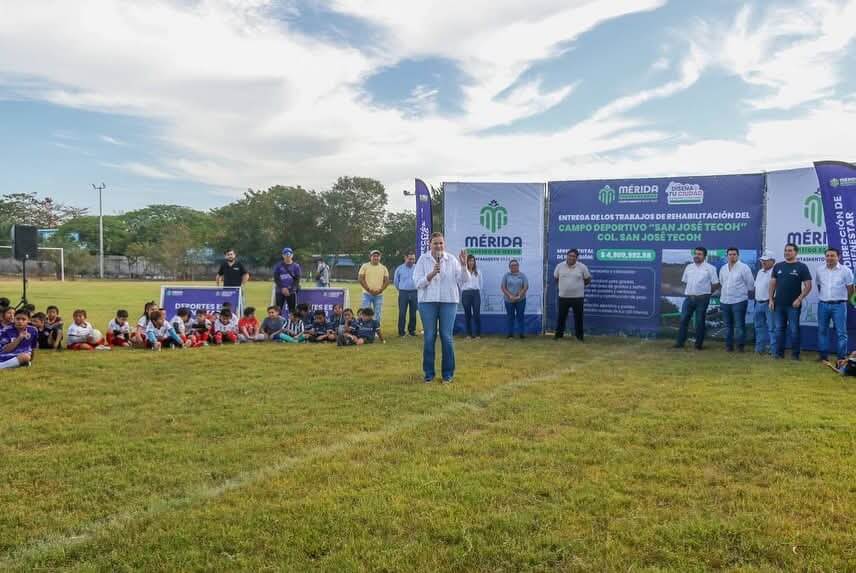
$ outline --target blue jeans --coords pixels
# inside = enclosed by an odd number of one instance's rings
[[[697,295],[695,296],[688,296],[684,299],[681,312],[681,320],[677,339],[675,345],[679,347],[683,347],[686,341],[688,334],[688,329],[690,321],[695,317],[695,347],[701,349],[704,341],[706,330],[706,315],[710,299],[710,295]]]
[[[418,290],[398,290],[398,333],[401,337],[405,335],[405,324],[407,321],[407,332],[411,335],[415,335],[416,323],[416,314],[418,306]],[[409,322],[407,319],[407,314],[409,310]]]
[[[755,351],[759,353],[765,353],[769,345],[769,354],[776,354],[776,340],[775,319],[773,311],[769,309],[769,302],[765,301],[760,303],[756,302],[754,309]]]
[[[526,299],[524,299],[514,302],[505,301],[505,306],[507,318],[507,334],[509,337],[514,336],[515,324],[517,328],[520,336],[524,336],[524,316],[526,304]]]
[[[743,301],[738,303],[722,304],[720,306],[725,328],[725,341],[727,350],[733,350],[736,341],[737,348],[741,349],[745,346],[746,336],[746,331],[745,326],[748,301]]]
[[[481,299],[479,290],[469,289],[462,291],[461,300],[464,312],[466,332],[467,336],[474,336],[479,337],[481,333],[480,310]]]
[[[818,307],[818,350],[822,358],[827,358],[829,351],[829,324],[831,319],[836,331],[837,341],[836,347],[838,359],[844,359],[847,355],[848,340],[847,325],[847,303],[832,303],[820,301]]]
[[[423,368],[425,379],[432,380],[435,376],[435,354],[436,338],[439,331],[441,341],[442,357],[441,363],[442,379],[447,380],[453,379],[455,368],[455,358],[453,342],[453,331],[457,308],[457,303],[423,302],[419,304],[419,311],[424,329]]]
[[[372,295],[364,292],[362,298],[362,308],[372,307],[374,311],[374,317],[376,321],[381,321],[383,305],[383,295]]]
[[[798,359],[800,354],[800,318],[801,308],[793,308],[793,305],[776,304],[775,309],[776,335],[776,351],[775,356],[783,359],[787,340],[786,335],[790,334],[791,350],[792,358]]]

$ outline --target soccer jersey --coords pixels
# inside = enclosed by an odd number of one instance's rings
[[[127,321],[123,324],[119,324],[114,318],[108,324],[107,331],[115,336],[125,336],[127,337],[130,333],[130,327]]]
[[[328,330],[332,330],[331,324],[326,320],[322,322],[313,322],[311,326],[311,332],[316,335],[320,335],[325,334]]]
[[[283,332],[288,335],[293,337],[297,337],[304,334],[304,324],[302,320],[298,319],[289,319],[286,323],[284,327]]]
[[[195,319],[192,323],[192,331],[199,333],[206,332],[210,331],[212,325],[211,320],[205,319],[201,322]]]
[[[87,322],[80,325],[73,323],[69,326],[67,334],[67,341],[69,345],[73,344],[86,343],[90,337],[94,335],[94,330],[91,324]]]
[[[259,329],[259,324],[258,320],[254,317],[242,317],[239,322],[239,329],[241,330],[246,329],[248,333],[253,334],[258,333]]]
[[[223,324],[222,320],[217,320],[214,324],[214,333],[233,333],[237,334],[238,330],[238,325],[236,321]]]
[[[376,320],[366,320],[360,319],[355,321],[354,334],[367,342],[373,342],[377,333],[380,328],[380,323]]]
[[[175,332],[181,336],[185,336],[187,332],[186,324],[181,317],[176,315],[171,321],[170,325],[175,331]]]
[[[0,361],[4,361],[23,353],[32,354],[38,346],[39,340],[39,334],[37,329],[32,326],[27,326],[26,331],[29,337],[20,341],[16,347],[8,352],[4,352],[4,348],[18,337],[20,333],[15,326],[4,328],[0,334]]]

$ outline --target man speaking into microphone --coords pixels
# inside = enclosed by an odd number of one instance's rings
[[[459,297],[458,283],[462,280],[463,270],[466,266],[466,251],[461,251],[458,258],[446,252],[443,233],[432,233],[430,251],[421,255],[414,270],[413,280],[416,285],[419,311],[424,330],[423,367],[425,383],[431,383],[435,377],[435,348],[438,329],[440,334],[442,354],[441,367],[442,381],[445,385],[453,381],[455,366],[455,359],[453,341],[453,331]]]

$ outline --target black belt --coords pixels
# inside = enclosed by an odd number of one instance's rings
[[[847,302],[847,300],[836,300],[832,301],[819,301],[827,304],[843,304]]]
[[[769,300],[755,300],[756,304],[768,304],[769,302]]]

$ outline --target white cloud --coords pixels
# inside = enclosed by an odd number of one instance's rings
[[[124,142],[111,136],[102,134],[98,137],[102,141],[109,144],[119,146],[125,145]]]
[[[155,165],[133,161],[109,164],[128,173],[156,179],[186,179],[211,184],[219,192],[284,183],[324,189],[343,173],[381,178],[394,198],[418,175],[438,185],[443,179],[529,179],[667,174],[678,164],[685,171],[751,171],[851,149],[856,110],[852,101],[823,97],[835,87],[840,73],[835,63],[852,33],[838,21],[852,14],[854,3],[808,3],[804,9],[770,10],[755,22],[750,11],[741,11],[733,27],[702,26],[682,54],[666,54],[651,68],[675,76],[663,84],[604,103],[591,117],[575,125],[548,133],[482,135],[485,129],[501,126],[546,110],[575,95],[579,79],[570,74],[564,86],[547,90],[539,78],[520,79],[533,63],[559,55],[576,38],[609,19],[662,6],[664,0],[532,0],[528,2],[470,1],[327,0],[331,8],[364,20],[380,30],[378,44],[362,51],[308,37],[269,17],[264,0],[144,1],[119,0],[42,1],[8,0],[3,10],[14,17],[0,19],[0,84],[23,95],[71,107],[136,115],[152,120],[170,153]],[[670,98],[691,86],[713,65],[722,66],[771,94],[753,102],[758,107],[787,107],[795,102],[813,102],[808,110],[786,122],[751,123],[744,141],[690,141],[629,116],[636,107],[655,98]],[[368,77],[404,58],[451,58],[470,80],[463,88],[462,116],[449,117],[436,114],[439,93],[422,85],[414,88],[404,110],[386,109],[370,104],[359,86]],[[830,63],[815,73],[806,70],[819,59]],[[810,86],[801,85],[801,73],[808,74]],[[122,143],[120,139],[105,135],[102,141]]]
[[[157,167],[137,162],[130,162],[116,163],[102,162],[103,166],[124,170],[132,174],[153,179],[172,180],[179,178],[175,175],[167,172]]]

